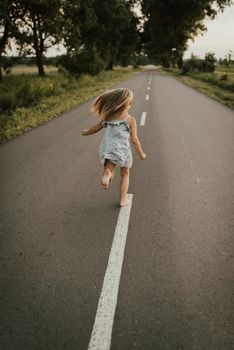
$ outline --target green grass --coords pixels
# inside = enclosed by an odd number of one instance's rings
[[[214,73],[190,73],[186,75],[180,74],[177,69],[164,70],[168,73],[171,74],[181,81],[185,84],[201,92],[223,104],[230,108],[234,109],[234,67],[217,67]]]
[[[0,86],[0,143],[4,142],[20,134],[25,131],[57,116],[64,112],[76,107],[87,100],[111,87],[116,84],[127,79],[139,70],[128,68],[117,68],[112,71],[104,71],[95,76],[84,75],[77,79],[65,76],[58,73],[52,73],[45,78],[41,78],[30,74],[24,75],[15,75],[4,77],[4,81]]]

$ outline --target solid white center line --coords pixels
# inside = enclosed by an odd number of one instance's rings
[[[111,340],[114,317],[117,301],[119,285],[126,241],[129,221],[132,203],[133,194],[127,194],[128,205],[121,208],[120,211],[116,227],[111,250],[105,275],[94,324],[89,345],[87,350],[109,350],[111,345]]]
[[[142,112],[140,123],[140,126],[144,126],[145,125],[146,113],[147,112]]]
[[[145,99],[147,100],[145,101],[149,100],[149,94],[147,94]]]

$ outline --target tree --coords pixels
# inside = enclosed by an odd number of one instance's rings
[[[115,61],[127,64],[129,58],[135,51],[138,38],[137,24],[138,20],[132,9],[134,1],[120,0],[112,0],[110,3],[105,0],[65,0],[63,9],[64,15],[64,40],[67,51],[67,57],[63,57],[63,65],[73,73],[75,68],[77,74],[81,73],[83,68],[89,73],[96,72],[105,65],[107,69],[112,69]],[[93,68],[89,70],[89,64]]]
[[[223,11],[224,7],[231,4],[233,0],[142,0],[142,10],[144,17],[145,24],[144,27],[143,44],[147,54],[160,62],[165,66],[169,66],[175,55],[172,50],[172,48],[176,48],[177,61],[181,63],[182,57],[189,39],[194,39],[197,34],[205,32],[206,28],[203,22],[205,18],[214,18],[220,10]]]
[[[65,46],[67,50],[67,54],[60,58],[60,64],[72,74],[77,76],[84,72],[85,73],[94,74],[98,73],[101,68],[103,63],[101,59],[98,51],[95,46],[93,37],[96,35],[95,31],[97,19],[94,8],[94,0],[65,0],[63,3],[63,38]]]
[[[25,43],[35,52],[36,56],[36,60],[38,71],[39,76],[44,77],[45,73],[43,63],[43,55],[49,47],[53,45],[61,40],[61,20],[62,16],[61,9],[62,0],[19,0],[22,10],[22,14],[18,22],[19,34],[17,35],[17,39],[18,43]]]
[[[6,50],[7,46],[9,46],[9,39],[14,37],[16,35],[17,31],[17,27],[16,23],[19,15],[21,11],[18,1],[14,1],[7,0],[0,2],[0,83],[2,80],[2,57]]]
[[[214,53],[206,53],[205,55],[205,59],[201,59],[192,54],[190,59],[187,60],[183,66],[182,73],[185,74],[192,72],[214,72],[215,68],[215,65],[217,60]]]
[[[102,57],[105,57],[107,64],[107,69],[112,69],[115,59],[121,61],[121,63],[126,65],[131,54],[135,53],[139,39],[137,27],[139,20],[133,10],[134,1],[129,1],[113,0],[110,2],[103,0],[95,0],[94,3],[95,13],[97,17],[95,32],[97,33],[95,37],[95,44],[99,49]]]

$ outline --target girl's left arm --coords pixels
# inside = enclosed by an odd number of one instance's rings
[[[92,127],[88,129],[83,129],[82,134],[83,136],[87,136],[98,132],[99,131],[103,128],[102,122],[99,122],[99,123]]]

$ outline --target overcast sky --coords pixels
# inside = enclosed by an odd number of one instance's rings
[[[229,50],[233,50],[233,59],[234,57],[234,4],[230,7],[226,7],[223,13],[219,13],[215,19],[213,20],[206,21],[207,31],[202,37],[200,36],[195,39],[194,43],[189,42],[189,47],[184,56],[186,58],[190,57],[192,53],[200,57],[204,57],[206,52],[214,52],[217,58],[224,58],[228,54]],[[64,53],[64,48],[60,47],[60,51],[57,51],[55,47],[52,48],[47,51],[47,56],[52,56]]]
[[[205,22],[207,26],[207,31],[202,37],[200,36],[195,39],[194,43],[189,42],[189,47],[184,56],[186,58],[190,57],[192,53],[203,58],[206,52],[214,52],[217,58],[223,58],[227,55],[229,50],[233,50],[233,59],[234,57],[234,4],[233,6],[225,8],[224,13],[219,13],[215,19]]]

